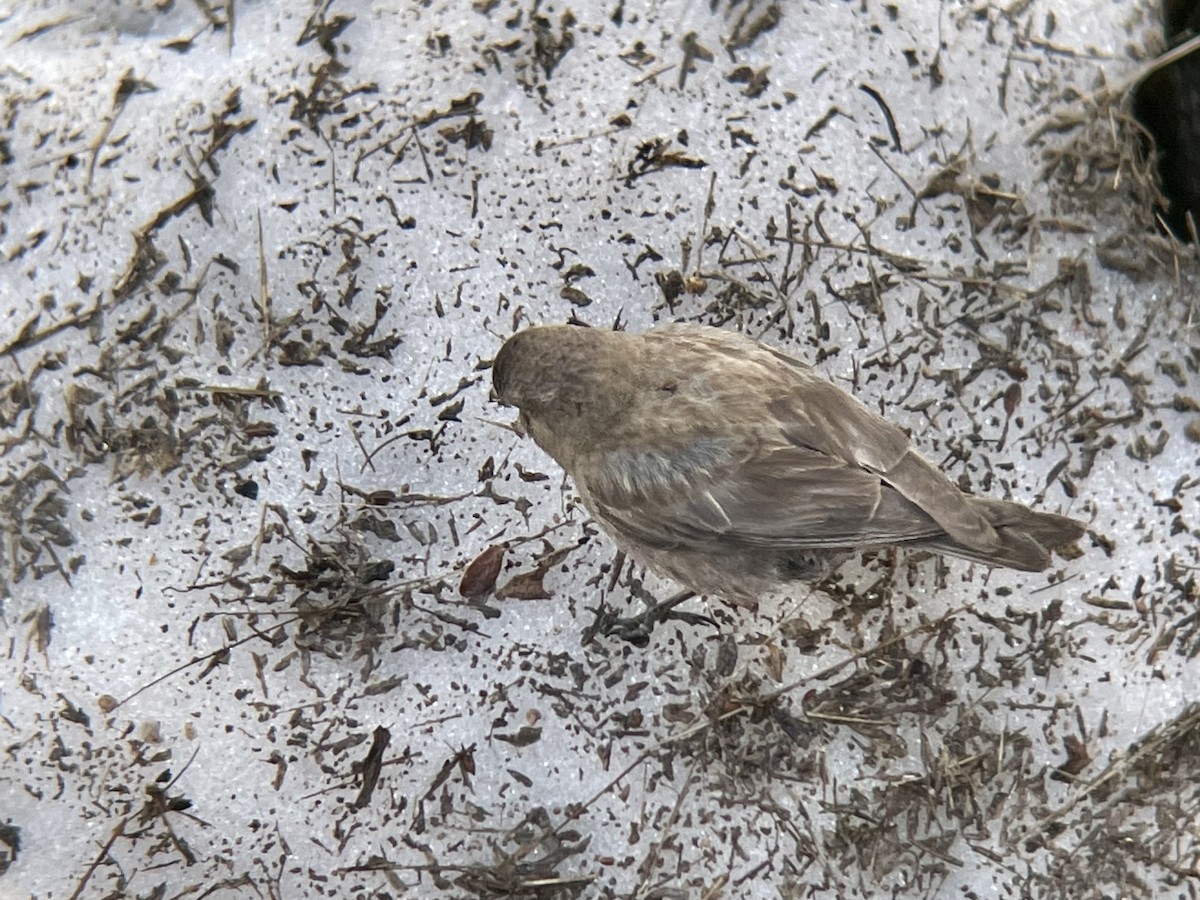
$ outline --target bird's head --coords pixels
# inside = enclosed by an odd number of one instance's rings
[[[503,405],[516,407],[520,411],[519,425],[543,448],[568,469],[578,454],[607,433],[629,405],[635,382],[633,374],[637,355],[627,334],[573,326],[536,326],[524,330],[507,339],[491,366],[495,399]]]

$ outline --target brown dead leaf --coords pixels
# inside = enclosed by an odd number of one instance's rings
[[[547,572],[547,568],[539,567],[531,571],[517,574],[504,585],[497,590],[497,597],[505,599],[519,599],[528,600],[551,599],[552,595],[543,585],[543,580]]]
[[[502,566],[506,550],[505,545],[497,544],[485,550],[468,565],[461,580],[459,590],[461,596],[473,600],[481,598],[493,589]]]

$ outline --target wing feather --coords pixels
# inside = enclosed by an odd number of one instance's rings
[[[618,449],[594,452],[583,470],[591,473],[587,483],[576,480],[594,512],[617,530],[650,547],[665,549],[749,548],[783,550],[814,550],[948,538],[982,554],[995,550],[1002,541],[978,504],[911,449],[907,435],[798,360],[734,333],[680,324],[658,328],[644,335],[650,352],[676,356],[674,370],[689,381],[688,390],[655,399],[641,414],[662,421],[668,417],[689,421],[692,432],[718,408],[722,418],[709,422],[714,436],[666,449],[631,449],[627,433]]]
[[[696,469],[668,485],[641,477],[656,467],[630,466],[628,455],[612,454],[593,469],[606,474],[580,487],[592,512],[628,537],[654,549],[703,551],[708,549],[809,550],[916,541],[942,535],[944,530],[931,518],[872,473],[804,448],[783,447],[740,460],[729,459],[708,469]]]
[[[973,498],[959,490],[945,475],[913,451],[903,431],[870,411],[858,401],[829,382],[810,375],[792,391],[768,406],[782,424],[783,435],[792,443],[839,459],[873,474],[933,519],[956,541],[982,552],[996,551],[1002,541]]]

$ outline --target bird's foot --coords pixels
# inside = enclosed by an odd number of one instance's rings
[[[619,617],[611,607],[589,608],[595,615],[595,619],[584,632],[582,643],[588,644],[598,636],[616,637],[640,647],[646,646],[655,626],[659,623],[672,620],[694,625],[706,624],[717,628],[717,623],[708,616],[676,609],[679,605],[696,595],[691,591],[682,591],[665,600],[651,605],[640,614],[630,617]]]

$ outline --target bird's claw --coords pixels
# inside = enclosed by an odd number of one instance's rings
[[[694,592],[684,591],[661,602],[653,604],[636,616],[619,617],[612,608],[587,608],[595,614],[595,619],[584,632],[582,643],[591,643],[597,635],[619,638],[639,647],[646,646],[655,626],[659,623],[674,620],[693,625],[707,625],[718,628],[717,622],[711,618],[702,614],[676,610],[677,606],[694,596]]]

